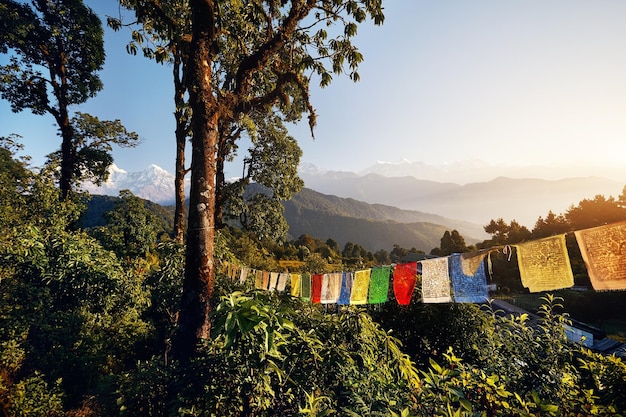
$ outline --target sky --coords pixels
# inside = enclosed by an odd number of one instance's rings
[[[385,25],[361,24],[355,42],[366,59],[360,66],[361,81],[355,84],[345,76],[336,76],[328,88],[312,88],[312,102],[319,115],[314,140],[305,121],[289,128],[303,150],[302,160],[324,169],[359,172],[379,161],[421,161],[433,166],[475,159],[496,165],[519,166],[534,165],[594,167],[626,166],[626,3],[622,0],[490,0],[385,0]],[[115,164],[128,171],[139,171],[154,163],[173,173],[175,152],[171,68],[137,56],[129,56],[124,49],[131,34],[124,31],[115,33],[105,27],[106,63],[101,75],[105,88],[94,98],[72,109],[110,120],[118,119],[142,138],[142,144],[135,149],[115,149]],[[7,102],[0,99],[0,136],[19,133],[34,166],[42,165],[46,154],[60,147],[52,115],[36,116],[27,111],[13,115]],[[88,0],[88,4],[105,20],[104,14],[117,14],[116,1]],[[235,163],[226,175],[237,176],[240,170]]]

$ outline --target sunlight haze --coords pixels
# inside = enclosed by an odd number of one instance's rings
[[[289,129],[304,151],[302,161],[330,170],[360,172],[380,160],[394,162],[405,160],[437,165],[477,159],[491,165],[564,167],[578,166],[583,175],[593,175],[593,167],[623,167],[626,149],[626,3],[622,1],[385,1],[386,19],[384,25],[376,28],[371,21],[361,25],[355,42],[365,57],[359,71],[362,81],[355,83],[338,74],[326,89],[313,88],[312,101],[319,115],[314,140],[305,121]],[[101,75],[105,88],[94,98],[72,110],[90,113],[102,119],[118,119],[144,139],[137,149],[114,149],[115,164],[134,172],[154,163],[173,173],[174,162],[174,132],[171,67],[156,64],[140,56],[127,56],[125,46],[130,34],[125,30],[115,33],[105,27],[107,61]],[[22,134],[26,153],[33,156],[33,166],[41,165],[46,154],[60,146],[52,116],[36,116],[28,112],[12,114],[7,102],[0,99],[0,135]],[[116,2],[85,1],[106,21],[105,14],[117,14]],[[240,170],[235,163],[226,175],[239,175]]]

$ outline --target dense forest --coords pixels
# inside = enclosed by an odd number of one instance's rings
[[[70,111],[104,88],[97,74],[105,62],[100,19],[79,0],[0,1],[0,54],[12,54],[8,65],[0,66],[0,93],[14,111],[31,110],[35,115],[52,114],[60,132],[60,146],[43,168],[31,168],[17,134],[0,140],[0,416],[273,416],[277,415],[500,416],[554,416],[619,415],[626,411],[626,364],[619,357],[599,353],[567,340],[567,299],[545,292],[532,320],[527,314],[506,315],[488,303],[422,304],[419,285],[409,306],[400,306],[392,300],[378,306],[323,306],[282,291],[259,290],[249,281],[232,280],[224,267],[229,262],[267,270],[280,269],[280,261],[299,261],[303,271],[323,272],[399,262],[410,254],[439,256],[520,242],[626,219],[626,189],[619,198],[595,196],[560,214],[539,218],[533,230],[497,218],[484,227],[492,239],[469,247],[457,230],[445,231],[437,248],[404,248],[399,245],[371,253],[358,242],[347,242],[341,250],[336,241],[303,235],[289,242],[281,203],[304,186],[295,173],[302,152],[283,124],[307,116],[313,130],[316,116],[309,97],[309,80],[313,73],[324,87],[343,72],[356,81],[362,56],[352,42],[358,24],[370,18],[377,25],[385,20],[380,0],[260,1],[256,2],[170,1],[119,1],[136,19],[131,23],[109,18],[108,25],[117,30],[132,29],[127,51],[172,64],[176,111],[177,187],[189,172],[192,184],[187,208],[181,186],[173,216],[125,190],[96,216],[104,220],[89,222],[86,217],[92,196],[79,190],[82,180],[105,181],[113,146],[135,146],[139,137],[120,123]],[[242,178],[234,184],[224,182],[223,163],[237,152],[237,142],[243,134],[253,139]],[[502,267],[509,259],[492,260],[499,291],[509,296],[524,292],[514,268]],[[578,286],[588,284],[581,260],[573,262]],[[261,184],[268,192],[244,195],[251,182]],[[192,166],[185,168],[184,144],[191,140]],[[608,298],[588,297],[603,306],[597,314],[609,312]],[[612,304],[621,303],[620,294],[610,294]]]

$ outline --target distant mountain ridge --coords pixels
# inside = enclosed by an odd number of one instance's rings
[[[298,222],[298,218],[290,213],[298,214],[304,210],[311,210],[328,215],[355,218],[371,221],[406,223],[429,223],[443,225],[449,230],[456,229],[463,235],[475,241],[487,238],[482,226],[474,223],[444,217],[439,215],[412,210],[403,210],[396,207],[380,204],[370,204],[350,198],[343,198],[332,195],[323,194],[308,188],[305,188],[293,196],[292,199],[283,203],[290,226]]]
[[[283,203],[285,217],[289,226],[289,236],[293,239],[305,234],[325,240],[332,237],[342,248],[348,241],[359,244],[372,252],[379,249],[392,250],[394,243],[406,248],[414,247],[428,253],[432,248],[439,247],[441,238],[446,230],[457,230],[465,237],[467,245],[488,238],[481,226],[467,222],[445,218],[438,215],[401,209],[380,204],[369,204],[353,199],[327,195],[305,188]]]
[[[299,173],[306,187],[327,194],[350,198],[372,204],[380,203],[406,210],[416,210],[485,225],[492,219],[502,218],[507,221],[514,220],[532,229],[539,216],[545,217],[550,210],[557,214],[563,213],[572,205],[576,205],[583,199],[593,199],[597,194],[616,197],[621,194],[625,183],[601,177],[584,177],[549,180],[530,178],[518,178],[498,177],[489,181],[464,184],[447,183],[418,179],[412,176],[396,177],[388,177],[372,173],[364,175],[330,171],[315,171],[310,166]]]
[[[419,179],[445,183],[450,182],[460,184],[465,184],[479,182],[487,182],[497,177],[520,178],[532,178],[548,180],[560,180],[565,178],[600,177],[626,183],[626,166],[619,167],[607,166],[548,166],[542,165],[516,166],[488,163],[477,159],[434,165],[419,161],[414,162],[404,159],[396,162],[379,161],[367,168],[358,172],[359,177],[371,174],[376,174],[388,177],[399,177],[410,176]],[[314,170],[313,166],[309,166],[309,173]]]

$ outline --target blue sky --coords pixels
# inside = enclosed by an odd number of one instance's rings
[[[318,125],[312,140],[306,122],[289,129],[304,150],[303,160],[327,169],[359,171],[380,160],[395,161],[403,159],[435,165],[473,159],[500,165],[603,166],[625,166],[626,154],[626,2],[619,0],[526,0],[522,1],[386,0],[386,23],[379,28],[369,22],[361,26],[355,41],[366,59],[360,68],[361,81],[356,84],[339,75],[327,89],[313,88],[312,101],[318,112]],[[107,61],[101,75],[105,87],[95,98],[72,110],[90,113],[102,119],[120,119],[128,129],[136,131],[144,140],[138,148],[114,150],[115,164],[128,171],[139,171],[153,163],[173,172],[174,158],[172,87],[170,67],[159,65],[138,56],[127,56],[125,48],[129,32],[114,33],[106,27]],[[15,116],[5,101],[0,100],[0,135],[20,134],[35,166],[41,164],[45,155],[60,146],[53,118],[24,112]],[[115,1],[90,0],[86,2],[101,15],[116,13]],[[229,175],[239,175],[239,168],[232,167]]]

